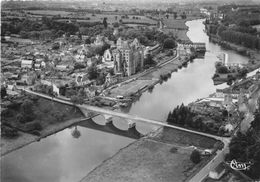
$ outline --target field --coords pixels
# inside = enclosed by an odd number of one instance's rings
[[[174,145],[167,144],[146,139],[142,139],[138,141],[131,144],[127,147],[121,150],[113,157],[104,162],[101,166],[97,167],[94,171],[90,172],[82,181],[83,182],[87,181],[90,182],[100,182],[104,181],[109,182],[134,181],[143,181],[156,182],[161,181],[166,182],[179,181],[183,181],[189,177],[199,165],[196,165],[190,161],[190,156],[191,150],[180,147],[177,147]]]
[[[138,90],[147,85],[148,87],[151,83],[152,84],[156,81],[152,80],[137,80],[133,81],[129,83],[113,89],[112,88],[110,96],[115,97],[118,95],[127,96],[131,94],[132,93],[136,93]]]
[[[160,129],[137,141],[122,149],[111,158],[104,162],[98,167],[88,174],[81,182],[92,182],[96,181],[100,182],[107,181],[105,182],[138,181],[143,181],[156,182],[161,181],[165,182],[176,181],[184,181],[188,178],[207,163],[210,157],[203,157],[201,162],[197,164],[192,163],[190,159],[190,154],[194,149],[190,146],[195,146],[200,149],[213,148],[216,140],[202,136],[178,130],[166,128],[168,129],[159,128]]]
[[[37,15],[50,15],[54,16],[57,15],[66,16],[70,14],[71,14],[71,12],[61,11],[47,10],[29,10],[31,11],[27,11],[25,12]]]
[[[186,20],[180,19],[176,19],[170,18],[168,19],[164,19],[164,21],[166,28],[171,29],[185,29],[185,30],[189,28],[185,25]]]
[[[179,145],[188,146],[195,146],[201,149],[209,149],[213,148],[217,140],[203,136],[187,132],[171,128],[161,128],[160,131],[156,132],[155,135],[151,136],[152,139],[161,142],[166,142],[164,143],[174,144],[178,143]]]
[[[29,10],[31,11],[26,11],[28,12],[35,15],[45,15],[52,16],[59,15],[62,17],[68,17],[68,19],[61,19],[58,21],[66,21],[70,18],[76,19],[79,18],[78,22],[79,21],[84,22],[102,22],[105,17],[107,18],[107,22],[110,24],[117,22],[119,22],[119,21],[121,18],[124,23],[143,23],[156,24],[157,22],[151,19],[144,16],[136,16],[128,15],[128,17],[127,19],[122,17],[124,15],[112,14],[96,14],[84,13],[80,13],[61,11],[41,10]],[[133,19],[133,17],[138,17],[138,19]]]
[[[190,40],[187,35],[187,31],[189,30],[183,29],[178,29],[180,30],[176,29],[172,29],[166,28],[164,30],[165,33],[172,33],[173,35],[177,37],[177,39],[184,41],[190,41]]]

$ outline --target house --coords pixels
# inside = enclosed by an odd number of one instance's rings
[[[20,82],[24,83],[28,85],[33,85],[35,82],[37,78],[37,76],[35,72],[28,72],[30,73],[23,74],[21,77],[21,78]]]
[[[55,69],[59,71],[69,71],[73,68],[71,66],[63,64],[59,65],[56,65]]]
[[[107,49],[104,53],[103,57],[102,58],[102,62],[112,62],[113,61],[112,56],[112,51],[111,53],[110,49]]]
[[[88,79],[88,74],[87,73],[83,73],[81,74],[77,74],[75,77],[75,81],[78,86],[89,85],[93,83]]]
[[[120,76],[118,75],[114,75],[112,76],[109,72],[106,77],[105,83],[107,86],[115,84],[119,82]]]
[[[85,55],[83,54],[79,54],[75,55],[75,61],[78,62],[84,62],[85,58]]]
[[[221,53],[221,54],[216,57],[218,57],[220,61],[216,62],[217,63],[215,64],[220,63],[225,66],[230,70],[235,69],[241,68],[245,67],[243,65],[239,63],[229,62],[229,58],[227,53]]]
[[[46,64],[43,60],[41,63],[41,67],[44,68],[46,68]]]
[[[234,126],[231,124],[229,123],[224,126],[225,131],[230,132],[234,130]]]
[[[21,60],[21,68],[27,68],[31,69],[33,66],[33,60]]]
[[[18,75],[20,74],[12,74],[6,79],[11,80],[18,80],[20,76]]]
[[[44,85],[52,86],[54,94],[55,93],[58,97],[60,94],[60,89],[61,87],[66,85],[67,83],[68,85],[68,81],[60,80],[52,80],[54,81],[46,80],[40,80],[40,83]]]
[[[180,44],[179,46],[178,44],[177,50],[177,54],[181,57],[188,55],[187,54],[186,48],[187,49],[184,45]]]
[[[88,98],[92,98],[96,96],[97,94],[97,89],[93,86],[89,87],[88,87],[84,90],[86,90],[87,96]]]
[[[114,36],[118,36],[119,33],[118,28],[114,28],[113,34]]]
[[[94,45],[99,46],[105,45],[103,44],[108,41],[107,37],[101,36],[102,35],[97,35],[95,41],[94,40]]]
[[[214,170],[209,172],[209,176],[210,178],[218,180],[219,179],[223,176],[226,171],[226,170],[223,164],[222,163],[218,165]]]
[[[35,70],[41,70],[41,64],[37,63],[34,65]]]
[[[7,90],[9,90],[13,91],[17,90],[16,84],[14,83],[10,84],[12,83],[8,84],[7,85]]]

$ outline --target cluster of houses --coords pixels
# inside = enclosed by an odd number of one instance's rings
[[[253,76],[246,79],[238,83],[233,85],[228,89],[217,89],[216,92],[209,97],[201,99],[195,102],[195,104],[192,104],[191,107],[192,110],[200,112],[205,110],[205,108],[214,108],[218,110],[220,109],[221,110],[225,109],[229,112],[235,112],[237,113],[238,111],[242,112],[246,111],[245,105],[252,96],[260,90],[260,73],[258,73]],[[224,125],[224,129],[229,132],[232,132],[237,125],[239,123],[234,123],[227,121]]]
[[[60,48],[56,50],[49,48],[44,49],[34,48],[26,53],[19,53],[20,57],[14,61],[8,60],[7,63],[15,62],[14,64],[8,65],[4,65],[1,77],[4,85],[13,91],[16,86],[29,86],[33,87],[35,84],[40,83],[49,86],[51,85],[56,95],[60,95],[60,89],[65,85],[70,86],[73,81],[76,87],[89,87],[96,85],[94,80],[89,80],[88,77],[87,68],[95,64],[98,70],[106,70],[105,83],[106,86],[112,85],[118,83],[123,77],[127,77],[135,74],[143,69],[144,65],[144,59],[150,54],[154,55],[160,50],[160,46],[156,45],[152,47],[144,47],[137,39],[131,40],[124,40],[119,37],[116,43],[107,39],[106,37],[98,35],[95,40],[95,41],[89,44],[77,45],[67,44],[64,38],[59,38],[54,42],[58,44]],[[105,44],[109,44],[110,48],[104,51],[103,56],[93,54],[93,48],[102,46]],[[74,70],[76,64],[81,64],[85,66],[85,68]],[[92,88],[88,93],[95,93]],[[111,74],[111,70],[113,70],[113,74]]]
[[[197,53],[203,54],[204,55],[206,51],[206,47],[205,43],[199,43],[201,42],[195,43],[188,42],[184,42],[182,43],[178,43],[177,50],[176,50],[178,55],[181,57],[184,57],[190,54],[191,54],[192,50],[192,49]]]
[[[242,68],[244,67],[244,65],[236,62],[230,62],[229,58],[227,53],[222,53],[217,56],[219,60],[220,61],[216,62],[216,64],[220,63],[222,65],[226,67],[230,70]]]

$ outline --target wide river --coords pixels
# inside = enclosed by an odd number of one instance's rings
[[[78,181],[100,164],[106,159],[114,155],[119,149],[124,147],[135,140],[82,127],[77,127],[81,134],[79,138],[73,138],[71,134],[73,128],[69,128],[11,153],[1,159],[1,181],[6,182],[67,182]],[[244,63],[248,62],[248,58],[239,55],[232,51],[223,50],[217,45],[209,42],[209,39],[204,30],[203,20],[193,20],[186,23],[189,29],[187,34],[191,41],[196,42],[206,42],[207,51],[203,59],[196,59],[185,68],[173,73],[170,79],[162,84],[157,84],[151,93],[146,92],[133,104],[128,112],[132,114],[161,121],[166,119],[168,112],[181,103],[187,104],[200,98],[205,97],[214,92],[218,88],[225,87],[225,85],[214,86],[211,78],[215,70],[214,63],[218,60],[217,55],[221,52],[225,52],[229,54],[230,61]],[[143,132],[147,132],[155,129],[156,127],[143,124],[137,124],[137,129]],[[123,129],[127,128],[127,123],[115,118],[115,125]],[[99,123],[105,123],[103,117],[98,117],[93,120]]]

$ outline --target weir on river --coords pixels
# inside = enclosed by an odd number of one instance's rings
[[[78,126],[77,129],[81,134],[80,138],[75,138],[70,134],[75,128],[68,128],[58,133],[41,140],[40,142],[33,143],[23,148],[13,152],[7,155],[1,159],[2,165],[2,180],[34,182],[57,181],[67,182],[78,181],[104,160],[115,154],[119,149],[124,147],[135,140],[115,135]],[[204,58],[196,59],[186,67],[173,73],[170,79],[162,84],[156,85],[151,93],[147,92],[143,93],[139,100],[132,104],[128,112],[133,115],[137,115],[141,117],[157,120],[165,120],[168,114],[173,108],[182,103],[187,104],[200,98],[206,97],[211,93],[215,92],[216,88],[222,88],[226,85],[214,86],[212,79],[211,79],[215,71],[215,62],[218,61],[217,55],[221,52],[228,53],[230,62],[234,61],[242,64],[247,62],[248,58],[239,55],[232,51],[227,50],[223,50],[217,45],[209,42],[209,39],[204,30],[203,20],[193,20],[186,23],[189,28],[187,35],[194,42],[202,42],[206,44],[207,51]],[[156,129],[159,127],[138,123],[135,127],[143,134]],[[119,122],[120,118],[114,118],[113,123],[116,127],[124,130],[128,128],[127,124],[123,122]],[[105,119],[100,116],[92,119],[97,123],[105,125]]]

